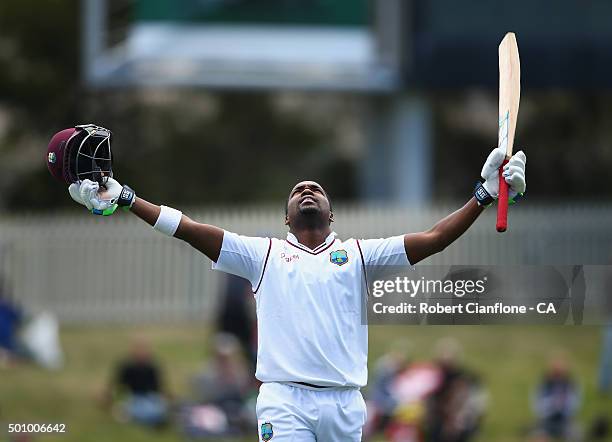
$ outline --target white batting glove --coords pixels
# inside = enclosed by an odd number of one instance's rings
[[[100,185],[96,182],[87,179],[78,183],[74,183],[69,186],[69,193],[73,200],[80,204],[84,205],[90,211],[94,214],[101,215],[111,215],[116,210],[117,206],[116,202],[122,190],[122,186],[114,179],[108,178],[106,185],[106,190],[100,189]]]
[[[73,183],[69,186],[68,190],[71,197],[74,201],[84,206],[86,206],[86,205],[82,198],[81,199],[80,190],[80,184],[78,183]]]
[[[526,165],[526,156],[523,151],[519,151],[511,157],[506,165],[504,165],[502,175],[509,186],[509,199],[512,203],[516,199],[517,195],[522,195],[526,189],[525,169]],[[481,171],[481,175],[484,180],[483,187],[493,198],[497,199],[499,192],[499,169],[505,158],[505,150],[499,147],[492,150],[487,159]]]

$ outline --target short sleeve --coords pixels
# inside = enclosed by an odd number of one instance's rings
[[[405,266],[410,265],[406,253],[404,243],[404,235],[400,235],[386,238],[359,240],[358,244],[364,259],[364,265],[369,266]]]
[[[224,234],[221,251],[218,260],[211,265],[213,269],[236,275],[247,279],[254,288],[257,285],[271,247],[271,238],[250,237],[239,235],[224,230]]]

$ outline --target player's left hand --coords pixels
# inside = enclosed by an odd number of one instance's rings
[[[504,165],[502,174],[509,187],[509,201],[513,203],[517,196],[522,195],[526,189],[525,169],[526,165],[526,156],[523,151],[519,151],[512,156],[506,165]],[[497,147],[490,153],[482,169],[481,175],[484,180],[483,187],[493,198],[497,199],[499,192],[499,168],[502,164],[505,158],[505,149]]]
[[[117,207],[116,203],[120,195],[123,188],[117,181],[109,177],[103,189],[98,183],[87,179],[78,183],[74,183],[69,186],[69,192],[73,200],[83,205],[94,214],[99,215],[109,215],[113,214]]]

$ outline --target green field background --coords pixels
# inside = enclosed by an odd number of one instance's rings
[[[4,427],[0,440],[5,440],[7,423],[44,422],[65,423],[68,431],[62,435],[37,435],[32,441],[101,442],[167,442],[183,440],[173,428],[155,432],[116,422],[109,414],[98,406],[95,399],[104,387],[116,360],[124,354],[132,337],[144,336],[150,341],[165,371],[169,387],[177,398],[188,393],[188,379],[205,364],[211,334],[207,328],[195,326],[156,325],[136,327],[65,327],[60,335],[67,360],[61,371],[51,372],[27,365],[0,368],[0,420]],[[464,365],[481,375],[489,396],[489,406],[479,441],[524,441],[521,430],[531,423],[530,392],[540,377],[551,352],[564,349],[570,356],[573,371],[583,390],[583,403],[580,415],[580,423],[590,423],[596,415],[612,415],[612,398],[600,395],[596,390],[599,356],[601,345],[601,329],[596,327],[532,326],[528,327],[486,326],[379,326],[370,328],[370,365],[400,339],[409,343],[413,360],[426,360],[432,358],[436,341],[441,338],[451,336],[462,345]],[[255,434],[246,440],[255,442]]]

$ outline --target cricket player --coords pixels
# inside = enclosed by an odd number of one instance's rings
[[[427,257],[443,250],[465,232],[498,194],[498,170],[505,158],[505,152],[497,147],[487,158],[472,198],[461,208],[440,221],[429,230],[379,239],[340,239],[331,228],[334,218],[331,201],[324,188],[315,181],[300,181],[289,192],[284,223],[289,228],[286,239],[247,237],[196,221],[173,208],[155,205],[136,195],[130,187],[122,185],[108,177],[103,185],[88,179],[78,181],[68,186],[71,197],[94,213],[103,213],[115,205],[124,207],[162,233],[185,241],[211,259],[213,269],[234,274],[249,280],[256,298],[258,325],[258,346],[256,376],[262,383],[257,402],[258,431],[260,441],[297,442],[335,442],[360,441],[366,417],[366,408],[360,390],[367,382],[367,326],[361,324],[361,286],[367,266],[416,264]],[[510,200],[515,199],[526,190],[525,172],[526,156],[521,150],[503,167],[503,175],[510,188]]]

